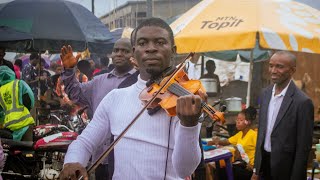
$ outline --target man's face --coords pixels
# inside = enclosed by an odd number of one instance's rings
[[[272,56],[269,62],[269,72],[271,76],[271,80],[276,84],[280,85],[290,80],[295,71],[295,67],[293,64],[293,63],[287,55],[283,54],[276,54]]]
[[[208,64],[206,68],[207,68],[208,73],[211,72],[209,73],[214,73],[214,72],[216,68],[214,64]]]
[[[132,49],[130,43],[125,41],[117,41],[115,44],[111,55],[112,61],[115,67],[118,68],[127,67],[132,66],[130,62],[130,58],[133,56],[132,51]]]
[[[0,49],[0,60],[3,60],[6,53],[5,52],[3,49]]]
[[[151,26],[146,26],[138,30],[136,36],[136,40],[134,50],[134,55],[137,61],[140,70],[144,70],[145,71],[152,76],[156,76],[162,72],[168,67],[170,66],[170,62],[175,52],[175,46],[172,45],[169,37],[169,33],[164,29],[159,27]]]

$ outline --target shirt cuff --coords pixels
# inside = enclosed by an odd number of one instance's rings
[[[64,68],[64,69],[61,75],[61,80],[64,81],[66,79],[68,79],[73,76],[74,73],[75,75],[76,70],[75,72],[75,68]]]
[[[63,73],[67,76],[73,75],[72,74],[73,72],[74,74],[75,70],[74,68],[64,68],[64,69]]]
[[[195,133],[199,131],[200,133],[201,124],[199,123],[195,126],[189,127],[183,126],[181,123],[181,121],[179,121],[179,131],[184,133],[187,132],[187,133],[191,132],[195,132]]]

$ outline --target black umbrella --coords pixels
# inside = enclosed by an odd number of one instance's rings
[[[0,37],[1,41],[9,41],[26,40],[32,40],[32,36],[31,34],[19,31],[16,30],[7,26],[0,26]]]
[[[82,51],[88,48],[90,52],[105,53],[112,50],[112,43],[108,40],[112,39],[110,32],[102,22],[87,9],[80,5],[72,2],[60,0],[17,0],[6,3],[0,4],[0,26],[7,26],[16,30],[27,33],[32,35],[32,45],[25,47],[25,50],[29,51],[33,50],[42,51],[48,50],[52,52],[59,52],[62,46],[70,44],[75,51]]]
[[[31,34],[15,30],[15,29],[5,26],[0,26],[0,45],[1,47],[5,47],[10,51],[22,51],[30,44],[32,39],[32,35]]]

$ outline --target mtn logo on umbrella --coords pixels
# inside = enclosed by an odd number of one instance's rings
[[[202,24],[201,29],[205,29],[206,28],[210,29],[214,29],[218,30],[222,28],[235,27],[236,27],[241,23],[245,21],[243,19],[239,19],[236,17],[219,17],[215,20],[217,21],[202,21]]]

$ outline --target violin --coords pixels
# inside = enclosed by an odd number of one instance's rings
[[[156,93],[159,93],[155,99],[147,108],[151,109],[155,108],[159,106],[166,111],[169,116],[176,116],[176,111],[177,99],[181,96],[192,94],[199,94],[199,91],[205,92],[206,90],[202,85],[200,80],[190,80],[187,75],[187,74],[183,69],[184,64],[181,68],[177,69],[173,77],[168,77],[170,76],[165,77],[161,80],[156,81],[148,87],[142,90],[139,96],[139,98],[143,103],[145,105],[149,102],[151,98],[153,98]],[[211,106],[204,102],[201,102],[201,106],[205,113],[208,114],[211,119],[215,121],[219,121],[224,124],[224,116],[222,112],[218,111]],[[163,88],[160,90],[161,86]]]

